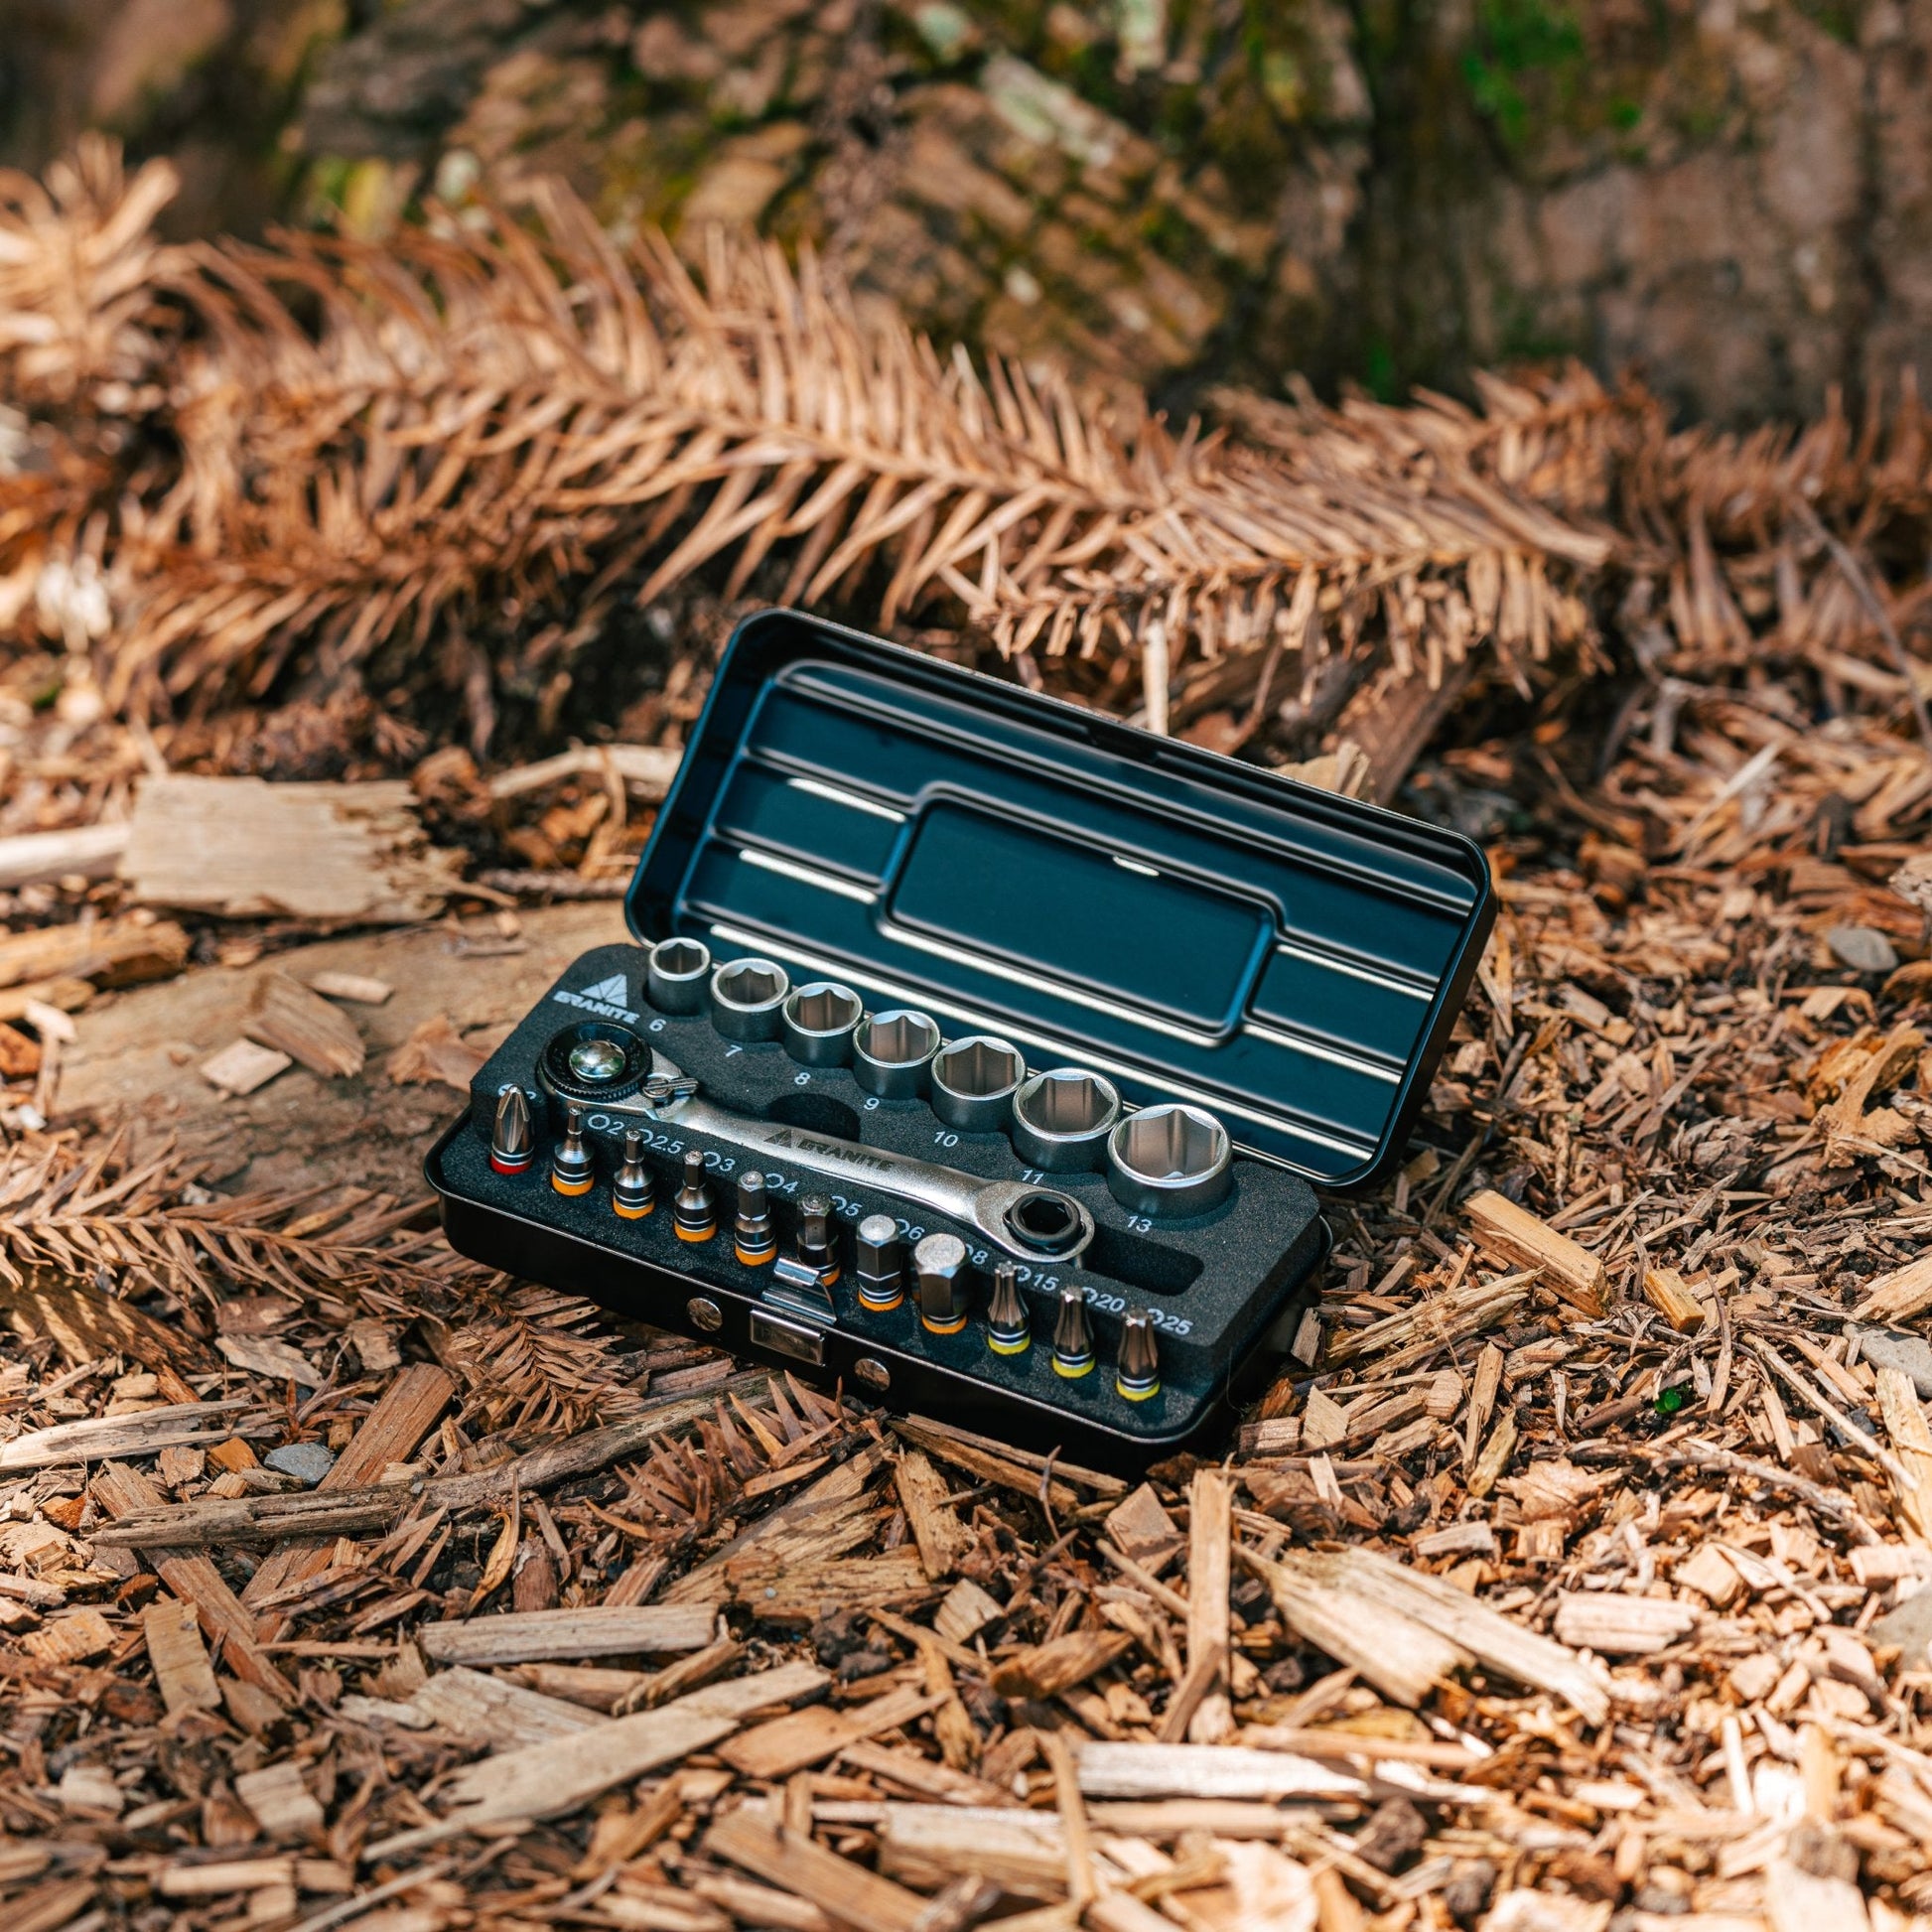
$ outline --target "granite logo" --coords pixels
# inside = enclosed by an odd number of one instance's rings
[[[781,1128],[764,1143],[768,1148],[793,1150],[802,1155],[819,1157],[853,1168],[884,1173],[896,1173],[896,1164],[891,1157],[882,1157],[853,1144],[817,1140],[804,1133]]]
[[[623,974],[613,975],[580,992],[559,989],[553,996],[556,1002],[572,1006],[608,1019],[634,1024],[639,1016],[627,1007],[627,986]]]

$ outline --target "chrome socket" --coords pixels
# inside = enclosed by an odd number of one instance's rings
[[[1088,1172],[1104,1165],[1107,1139],[1120,1118],[1121,1098],[1113,1084],[1098,1073],[1074,1067],[1060,1067],[1036,1073],[1020,1085],[1012,1100],[1012,1143],[1024,1163],[1040,1172]]]
[[[723,963],[711,975],[709,996],[712,1024],[721,1035],[743,1041],[772,1040],[780,1036],[782,1009],[790,988],[788,976],[782,967],[766,959],[749,957]]]
[[[965,1132],[1000,1132],[1009,1125],[1014,1095],[1028,1075],[1021,1049],[993,1035],[977,1035],[950,1041],[932,1059],[929,1070],[930,1105],[934,1114],[948,1125]]]
[[[1162,1103],[1144,1108],[1119,1122],[1107,1141],[1107,1180],[1114,1197],[1132,1212],[1152,1216],[1184,1216],[1205,1212],[1225,1199],[1231,1183],[1231,1142],[1223,1124],[1202,1108],[1182,1103]]]
[[[863,1003],[857,992],[835,982],[817,981],[796,988],[784,999],[781,1009],[781,1034],[786,1052],[796,1061],[811,1066],[843,1065],[852,1055],[854,1035],[864,1017]]]
[[[703,1011],[713,964],[709,948],[697,940],[675,935],[660,941],[650,950],[646,974],[646,995],[649,1006],[666,1014],[693,1014]]]
[[[930,1017],[915,1010],[894,1009],[873,1014],[858,1025],[852,1041],[852,1067],[857,1082],[864,1090],[881,1098],[904,1099],[919,1098],[926,1090],[928,1068],[941,1043],[940,1028]]]

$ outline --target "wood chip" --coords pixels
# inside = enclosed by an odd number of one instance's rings
[[[337,1007],[283,971],[270,971],[256,979],[244,1024],[246,1037],[263,1046],[284,1052],[311,1071],[326,1077],[347,1077],[361,1072],[366,1049],[354,1023]]]
[[[328,998],[362,1005],[383,1006],[393,995],[394,988],[385,981],[370,976],[342,971],[322,970],[311,974],[306,982],[312,990]]]
[[[191,1711],[212,1711],[220,1708],[220,1693],[201,1634],[196,1608],[191,1602],[164,1595],[146,1605],[141,1616],[148,1657],[168,1711],[173,1714]]]
[[[1555,1620],[1556,1633],[1561,1641],[1606,1654],[1638,1655],[1659,1651],[1686,1635],[1697,1621],[1697,1612],[1689,1606],[1672,1600],[1630,1596],[1612,1592],[1595,1593],[1569,1591],[1559,1597]]]
[[[847,1746],[916,1722],[943,1702],[943,1697],[907,1689],[891,1693],[841,1712],[818,1706],[776,1719],[744,1733],[720,1749],[719,1755],[743,1776],[776,1781],[837,1754]]]
[[[238,918],[297,917],[332,924],[407,924],[434,916],[461,876],[461,856],[430,848],[419,823],[417,802],[405,780],[354,783],[270,783],[254,777],[211,777],[170,773],[141,781],[120,873],[138,902]]]
[[[325,1812],[303,1778],[298,1764],[287,1760],[235,1775],[234,1793],[253,1816],[264,1834],[271,1839],[306,1838],[320,1834],[326,1824]]]
[[[460,1770],[444,1789],[454,1808],[444,1825],[418,1828],[365,1849],[365,1859],[390,1858],[461,1831],[510,1818],[542,1818],[569,1811],[606,1790],[720,1743],[757,1710],[810,1696],[828,1684],[824,1671],[793,1662],[758,1675],[708,1687],[651,1712],[605,1723],[583,1732],[501,1753]]]
[[[230,1095],[240,1097],[254,1092],[296,1063],[288,1053],[239,1037],[202,1063],[200,1070],[209,1084]]]
[[[1500,1259],[1537,1272],[1549,1285],[1591,1319],[1602,1314],[1605,1273],[1601,1259],[1569,1237],[1551,1228],[1534,1214],[1493,1190],[1483,1188],[1462,1203],[1462,1213],[1478,1245]]]
[[[416,1638],[425,1655],[440,1662],[486,1666],[642,1653],[664,1653],[702,1650],[713,1641],[717,1619],[708,1604],[598,1606],[488,1615],[466,1621],[431,1622],[420,1626]]]
[[[442,1084],[466,1095],[475,1076],[489,1055],[482,1046],[465,1042],[447,1015],[436,1015],[420,1024],[389,1056],[386,1075],[395,1084]]]

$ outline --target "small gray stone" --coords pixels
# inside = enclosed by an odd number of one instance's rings
[[[1862,974],[1891,973],[1898,965],[1897,953],[1883,933],[1866,926],[1844,926],[1831,929],[1825,935],[1828,948],[1846,966]]]
[[[264,1459],[267,1466],[295,1478],[310,1487],[316,1486],[329,1474],[336,1461],[335,1453],[323,1444],[315,1441],[304,1441],[284,1445],[268,1452]]]
[[[1931,1659],[1928,1655],[1928,1645],[1932,1643],[1932,1587],[1927,1587],[1906,1598],[1890,1611],[1872,1623],[1866,1633],[1867,1643],[1876,1650],[1895,1645],[1901,1648],[1901,1666],[1908,1670],[1923,1669]]]
[[[1910,1378],[1920,1399],[1932,1399],[1932,1343],[1921,1337],[1880,1328],[1862,1328],[1858,1331],[1860,1355],[1876,1369],[1889,1368],[1900,1370]]]

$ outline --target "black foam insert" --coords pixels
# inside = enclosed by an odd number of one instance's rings
[[[1004,1135],[959,1133],[937,1120],[923,1100],[888,1101],[866,1094],[846,1067],[802,1067],[776,1042],[740,1043],[720,1036],[705,1018],[653,1014],[643,1004],[644,950],[614,944],[580,957],[489,1059],[473,1085],[471,1111],[431,1153],[428,1175],[443,1197],[450,1239],[462,1252],[582,1293],[625,1315],[691,1333],[889,1400],[988,1425],[990,1401],[1005,1398],[1000,1431],[1117,1461],[1143,1460],[1215,1425],[1238,1390],[1237,1375],[1264,1367],[1328,1242],[1311,1188],[1286,1170],[1236,1156],[1229,1197],[1207,1213],[1173,1219],[1133,1215],[1114,1199],[1101,1173],[1048,1175],[1044,1183],[1075,1195],[1092,1212],[1097,1236],[1077,1264],[1019,1263],[1035,1340],[1022,1356],[994,1354],[977,1317],[950,1337],[925,1331],[909,1296],[895,1311],[867,1311],[851,1293],[849,1232],[834,1320],[818,1339],[818,1361],[793,1352],[795,1317],[765,1301],[772,1270],[740,1265],[728,1236],[736,1151],[669,1123],[651,1132],[648,1158],[657,1177],[657,1210],[639,1221],[613,1212],[608,1187],[627,1119],[586,1108],[600,1178],[590,1194],[567,1198],[548,1184],[546,1154],[561,1126],[561,1105],[540,1095],[537,1060],[559,1030],[593,1016],[593,1004],[635,1014],[636,1032],[690,1076],[714,1106],[921,1158],[995,1179],[1030,1175]],[[537,1103],[539,1157],[522,1175],[492,1171],[486,1149],[497,1095],[505,1082],[520,1083]],[[702,1245],[678,1240],[668,1207],[686,1147],[705,1152],[719,1188],[721,1233]],[[1138,1403],[1118,1393],[1112,1369],[1124,1312],[1142,1306],[1154,1312],[1162,1363],[1161,1392]],[[1069,1280],[1085,1289],[1098,1361],[1091,1374],[1068,1380],[1053,1370],[1049,1340],[1058,1288]],[[803,1169],[779,1174],[770,1187],[782,1247],[791,1238],[799,1195],[827,1191],[846,1230],[866,1213],[897,1210],[889,1194],[821,1187]],[[947,1228],[984,1255],[986,1243],[969,1227],[929,1215],[899,1217],[908,1237]],[[851,1380],[861,1357],[884,1366],[888,1388]],[[701,1294],[720,1311],[719,1326],[695,1323],[688,1305]],[[972,1274],[974,1315],[984,1309],[991,1257]],[[621,977],[629,1007],[586,997]]]

